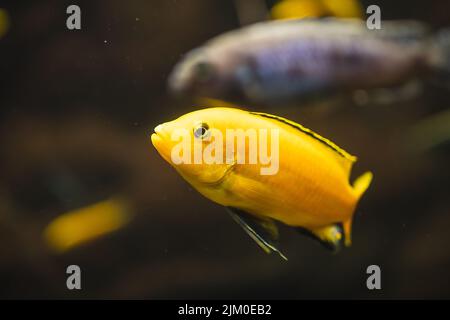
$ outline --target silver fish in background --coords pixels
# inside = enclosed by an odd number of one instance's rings
[[[439,38],[430,35],[428,28],[419,22],[411,21],[383,22],[381,30],[369,30],[365,22],[355,19],[328,18],[262,22],[217,36],[200,47],[191,51],[177,64],[169,78],[169,87],[175,93],[198,97],[207,97],[227,100],[235,102],[268,105],[296,102],[309,98],[335,92],[351,92],[355,90],[396,86],[416,78],[423,78],[438,72],[446,75],[450,73],[450,40],[449,32],[442,32]]]

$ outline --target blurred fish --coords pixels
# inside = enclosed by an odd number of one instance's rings
[[[127,204],[123,200],[116,198],[112,198],[85,207],[64,213],[49,223],[44,232],[44,237],[46,242],[50,248],[57,252],[63,253],[75,247],[93,240],[101,236],[112,232],[120,228],[129,222],[130,218],[130,211]]]
[[[344,18],[361,18],[363,15],[363,9],[358,0],[283,0],[275,4],[271,10],[271,15],[273,19],[283,19],[308,18],[332,16]]]
[[[399,86],[418,77],[426,78],[430,74],[450,74],[449,68],[450,58],[449,33],[442,33],[444,41],[437,41],[428,35],[428,29],[422,24],[412,21],[384,22],[382,30],[369,30],[364,22],[356,19],[328,19],[307,19],[263,22],[221,35],[209,41],[205,45],[190,52],[177,64],[169,78],[169,86],[174,93],[215,98],[239,103],[263,105],[273,105],[297,103],[303,100],[335,93],[351,93],[355,90]]]
[[[333,16],[341,18],[364,18],[364,9],[359,0],[321,0],[322,4],[328,12],[328,16]]]
[[[329,140],[293,121],[265,113],[250,112],[234,108],[210,108],[189,113],[173,121],[162,124],[156,127],[151,139],[154,146],[163,158],[177,170],[180,175],[205,197],[228,208],[232,216],[257,243],[267,252],[276,252],[285,258],[277,246],[278,230],[274,221],[281,222],[311,236],[333,251],[337,251],[344,242],[346,246],[351,244],[351,224],[356,204],[371,182],[372,174],[368,172],[357,178],[352,186],[349,182],[349,175],[356,158],[345,151]],[[250,148],[251,141],[243,147],[236,146],[234,138],[216,146],[219,140],[215,134],[219,133],[225,138],[229,129],[243,130],[245,142],[252,139],[251,129],[256,131],[253,136],[262,144],[261,129],[268,131],[276,130],[278,134],[278,172],[270,175],[261,175],[264,165],[260,162],[246,164],[238,159],[249,159],[255,150]],[[186,152],[188,162],[174,162],[173,154],[179,139],[174,139],[181,129],[189,136]],[[203,150],[214,148],[214,154],[226,155],[226,161],[206,162],[193,162],[192,156],[200,145]],[[275,155],[275,147],[270,145],[271,158]]]

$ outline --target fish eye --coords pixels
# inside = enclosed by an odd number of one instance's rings
[[[212,77],[214,73],[214,69],[212,65],[210,63],[204,62],[199,62],[195,65],[194,69],[196,77],[196,79],[200,81],[200,82],[204,82],[209,81]]]
[[[202,139],[204,139],[208,137],[210,133],[209,127],[208,124],[204,123],[201,123],[194,127],[194,134],[195,138]]]

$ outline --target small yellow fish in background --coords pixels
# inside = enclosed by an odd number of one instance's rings
[[[329,13],[329,16],[332,16],[340,18],[364,18],[364,11],[365,11],[363,7],[358,0],[321,0],[323,5]]]
[[[5,9],[0,8],[0,38],[1,38],[6,34],[9,29],[10,23],[10,21],[8,13]]]
[[[283,0],[275,4],[271,11],[271,15],[273,19],[285,19],[308,18],[315,18],[329,16],[344,18],[363,18],[363,9],[359,1],[355,0]]]
[[[119,229],[128,223],[131,217],[129,207],[123,200],[116,198],[112,198],[85,207],[64,213],[53,220],[46,228],[44,232],[44,238],[48,246],[55,251],[59,253],[63,253],[80,245],[88,242]]]
[[[359,177],[351,186],[349,182],[350,171],[356,158],[345,151],[329,140],[295,122],[273,115],[225,107],[205,109],[186,114],[177,119],[157,126],[150,139],[160,155],[175,168],[186,181],[207,198],[228,208],[232,216],[257,243],[267,252],[276,252],[285,258],[277,246],[278,231],[275,221],[281,222],[311,236],[335,252],[344,244],[348,247],[351,243],[351,223],[357,202],[368,187],[372,179],[372,174],[368,172]],[[247,160],[249,156],[249,142],[244,149],[235,148],[233,160],[228,158],[222,163],[188,163],[174,164],[173,159],[173,150],[181,142],[172,139],[180,129],[188,132],[191,150],[185,151],[193,156],[195,143],[199,143],[205,148],[216,141],[210,136],[214,129],[226,138],[226,131],[231,129],[254,130],[277,130],[279,142],[278,172],[272,175],[261,175],[261,164],[238,163],[236,159],[244,153]],[[222,154],[227,154],[227,143],[223,143]]]

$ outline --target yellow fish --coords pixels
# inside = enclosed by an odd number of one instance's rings
[[[361,4],[356,0],[283,0],[275,4],[271,11],[271,15],[273,19],[288,19],[307,18],[331,16],[343,18],[362,18],[364,10]]]
[[[158,125],[151,137],[152,143],[162,157],[178,171],[180,175],[199,192],[209,199],[228,208],[232,216],[257,243],[268,253],[276,252],[285,257],[278,247],[278,231],[275,221],[294,227],[303,233],[311,236],[335,252],[344,244],[348,247],[351,243],[351,223],[357,202],[368,187],[372,179],[372,174],[368,172],[357,178],[352,186],[349,182],[349,175],[356,158],[345,151],[329,140],[295,122],[270,114],[246,111],[235,108],[223,107],[215,107],[192,112],[182,116],[175,120]],[[265,155],[261,150],[265,145],[269,146]],[[214,161],[205,158],[209,154]],[[277,164],[269,163],[268,158]],[[270,167],[277,169],[270,172]]]
[[[129,205],[122,198],[111,198],[100,202],[62,214],[49,223],[44,232],[44,238],[50,248],[59,253],[65,252],[80,245],[91,241],[119,229],[130,221],[131,218]]]

